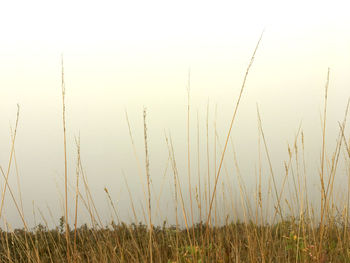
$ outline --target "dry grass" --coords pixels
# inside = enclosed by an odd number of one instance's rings
[[[170,133],[165,133],[165,140],[168,150],[168,159],[172,174],[175,225],[169,225],[165,220],[163,226],[153,226],[152,215],[158,212],[162,189],[152,192],[147,126],[145,108],[143,112],[145,163],[145,171],[143,172],[133,139],[131,126],[126,113],[130,137],[136,160],[144,197],[147,208],[143,212],[144,223],[139,222],[133,199],[125,176],[125,184],[129,194],[134,223],[128,224],[123,223],[113,202],[108,189],[104,189],[114,213],[114,220],[107,226],[103,225],[91,194],[80,157],[80,139],[76,138],[77,156],[75,187],[71,187],[75,195],[74,229],[70,229],[68,222],[68,191],[67,158],[65,150],[65,215],[61,217],[55,229],[49,229],[47,222],[40,211],[44,224],[39,224],[32,231],[28,228],[23,212],[22,200],[17,201],[8,182],[8,178],[12,162],[15,158],[15,141],[19,114],[18,110],[7,171],[1,170],[4,181],[0,212],[0,219],[4,220],[5,229],[0,230],[0,262],[177,262],[350,262],[350,236],[349,227],[350,179],[346,182],[348,190],[343,206],[335,201],[334,192],[334,182],[341,157],[345,166],[346,175],[350,178],[350,139],[345,132],[349,101],[345,113],[343,122],[339,124],[339,132],[335,149],[329,159],[325,149],[326,137],[326,122],[328,87],[330,75],[328,70],[326,85],[322,127],[322,138],[321,163],[319,177],[321,187],[320,214],[318,219],[308,195],[306,162],[305,157],[305,140],[301,124],[298,128],[293,144],[288,146],[289,159],[284,162],[285,174],[275,174],[270,157],[267,138],[264,133],[262,117],[257,106],[258,130],[258,162],[256,172],[255,193],[250,192],[245,185],[230,133],[240,104],[248,74],[260,42],[260,38],[245,74],[241,89],[224,144],[220,143],[215,120],[214,127],[214,167],[210,167],[209,132],[209,101],[206,116],[206,145],[201,148],[199,116],[197,111],[197,178],[192,180],[195,175],[193,171],[195,165],[191,165],[190,130],[190,77],[188,84],[187,127],[187,160],[188,192],[189,202],[185,202],[184,183],[180,179],[173,142]],[[8,189],[23,223],[24,229],[11,229],[5,218],[1,217],[5,196]],[[77,225],[78,205],[85,207],[91,219],[91,227]],[[64,74],[62,61],[62,87],[64,150],[66,146]],[[237,179],[238,195],[234,195],[232,181],[225,182],[219,180],[223,171],[228,179],[232,172]],[[270,178],[264,178],[262,170],[265,156]],[[225,154],[231,145],[234,158],[224,161]],[[201,150],[206,157],[205,169],[201,171]],[[221,152],[220,161],[216,163],[216,151]],[[276,177],[282,178],[281,185],[276,184]],[[227,167],[229,161],[234,168],[233,172]],[[151,200],[157,200],[157,205],[153,205]],[[268,188],[263,187],[266,179]],[[215,172],[213,179],[210,169]],[[192,186],[193,182],[198,182],[197,186]],[[194,218],[198,211],[198,221]],[[179,225],[182,219],[184,226]],[[210,183],[214,178],[214,186]]]

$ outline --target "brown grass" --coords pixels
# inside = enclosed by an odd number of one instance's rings
[[[0,230],[0,262],[187,262],[350,262],[349,206],[350,202],[350,140],[346,131],[346,122],[350,99],[348,101],[343,120],[339,125],[339,133],[334,151],[328,156],[326,149],[326,122],[328,89],[330,74],[328,70],[322,123],[321,162],[319,175],[321,211],[318,219],[308,195],[307,177],[317,173],[306,169],[304,133],[301,124],[298,128],[293,143],[287,147],[288,157],[284,164],[285,168],[283,174],[278,174],[271,161],[268,144],[268,134],[264,133],[262,117],[257,106],[258,146],[258,161],[256,169],[254,191],[244,184],[244,176],[230,135],[236,117],[248,76],[261,40],[261,36],[256,46],[245,74],[239,95],[225,140],[218,136],[216,121],[216,108],[214,118],[213,141],[209,135],[209,100],[206,115],[206,143],[201,148],[200,135],[200,119],[197,111],[197,150],[190,151],[191,139],[190,76],[188,80],[187,107],[187,169],[188,185],[184,186],[177,167],[177,157],[170,132],[165,132],[165,141],[168,151],[168,163],[172,169],[165,169],[163,180],[170,179],[173,194],[175,225],[170,225],[165,219],[163,225],[153,225],[153,215],[160,216],[159,205],[164,184],[158,190],[152,184],[150,170],[150,156],[146,118],[147,112],[143,110],[143,133],[145,156],[145,170],[142,172],[127,113],[127,122],[147,209],[142,206],[143,222],[140,222],[129,186],[124,174],[125,185],[130,197],[130,208],[133,214],[134,222],[126,224],[121,219],[107,187],[104,189],[114,214],[112,222],[104,227],[90,191],[87,179],[80,156],[80,138],[76,138],[77,156],[75,185],[68,186],[65,114],[65,86],[62,58],[62,91],[65,176],[64,216],[60,218],[55,229],[49,229],[47,221],[38,208],[42,221],[34,228],[29,230],[24,215],[21,195],[18,203],[8,180],[13,159],[15,161],[15,142],[19,116],[18,108],[15,128],[11,136],[11,151],[7,170],[0,169],[4,180],[0,211],[0,218],[4,220],[5,229]],[[24,229],[12,229],[2,214],[7,190],[23,222]],[[348,178],[346,183],[347,191],[343,204],[339,203],[336,195],[335,182],[340,161],[345,164],[345,172]],[[74,229],[70,229],[68,222],[68,191],[74,192],[75,200]],[[91,220],[91,227],[85,225],[77,226],[78,206],[85,208]],[[213,142],[214,157],[214,167],[210,167],[210,146],[209,141]],[[197,173],[193,172],[196,168],[190,164],[193,153],[197,155]],[[201,149],[206,157],[204,163],[205,169],[201,170]],[[233,154],[231,158],[224,158],[230,146]],[[185,200],[184,189],[188,189],[189,202]],[[214,185],[210,184],[210,176],[214,172]],[[216,152],[221,152],[220,161],[216,161]],[[221,172],[225,173],[226,177],[219,181]],[[143,182],[141,175],[146,175],[146,186]],[[265,168],[270,177],[263,177]],[[157,200],[157,204],[153,205],[152,200]],[[194,218],[198,211],[198,221]],[[184,225],[179,224],[182,217]],[[282,181],[278,186],[277,178]],[[37,212],[33,204],[33,213]],[[20,192],[19,178],[17,184]],[[231,172],[229,164],[234,168]],[[236,186],[232,179],[237,180]]]

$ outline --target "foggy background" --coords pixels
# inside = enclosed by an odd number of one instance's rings
[[[123,176],[127,179],[139,220],[143,221],[141,204],[146,205],[125,115],[127,110],[136,149],[142,169],[142,179],[146,181],[144,168],[143,107],[147,107],[147,122],[152,188],[152,202],[154,221],[161,224],[165,220],[174,224],[174,194],[173,177],[165,135],[171,133],[180,180],[187,208],[189,208],[187,167],[187,91],[190,71],[190,129],[192,194],[198,184],[197,153],[197,112],[199,117],[200,155],[200,171],[203,199],[207,168],[206,119],[209,106],[209,167],[212,187],[235,104],[237,100],[245,72],[261,32],[265,32],[249,75],[231,135],[234,145],[241,174],[249,193],[254,199],[258,159],[258,127],[256,105],[259,105],[263,127],[278,186],[284,177],[284,161],[288,160],[288,144],[293,145],[300,123],[305,136],[305,157],[310,201],[319,199],[319,176],[322,141],[321,117],[323,113],[324,95],[328,67],[330,67],[326,138],[326,150],[329,157],[334,150],[339,129],[350,93],[350,20],[341,1],[329,6],[326,2],[312,1],[288,1],[283,4],[272,1],[201,2],[131,1],[119,4],[106,1],[84,1],[50,3],[45,1],[18,2],[14,1],[0,6],[1,41],[0,46],[0,148],[0,165],[6,173],[11,149],[11,128],[15,126],[17,103],[21,107],[15,149],[25,217],[31,227],[42,221],[40,210],[51,227],[58,225],[59,217],[63,215],[64,169],[61,84],[61,54],[63,54],[66,89],[66,114],[69,182],[72,187],[69,196],[70,223],[73,223],[77,151],[74,138],[80,135],[82,164],[99,214],[104,224],[110,223],[113,214],[104,190],[106,186],[122,220],[129,222],[133,219],[129,196]],[[238,212],[240,202],[232,149],[229,145],[225,162],[229,175],[222,169],[219,185],[229,179]],[[2,218],[14,228],[23,226],[10,195],[7,190]],[[335,188],[341,201],[347,190],[347,180],[345,168],[340,164]],[[18,193],[15,164],[13,159],[8,181],[17,199]],[[270,176],[264,151],[262,149],[262,177],[265,193]],[[78,223],[89,223],[88,213],[80,199]],[[163,189],[158,209],[161,213],[156,213],[158,194]],[[219,190],[218,206],[223,207],[222,194]],[[218,135],[215,154],[215,124]],[[2,189],[5,183],[2,177],[0,181]],[[82,180],[79,188],[84,192]],[[349,138],[349,129],[344,133]],[[195,212],[198,221],[198,208]]]

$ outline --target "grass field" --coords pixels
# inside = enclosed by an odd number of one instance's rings
[[[269,189],[262,189],[263,179],[261,173],[257,172],[255,192],[249,194],[243,182],[238,184],[240,213],[233,222],[231,213],[237,213],[237,208],[233,207],[233,192],[222,192],[221,181],[224,168],[224,156],[230,144],[230,135],[239,107],[247,78],[259,45],[259,40],[245,75],[227,134],[221,149],[222,154],[218,160],[213,184],[208,180],[203,184],[206,179],[190,173],[191,167],[198,165],[190,162],[191,150],[194,154],[197,149],[190,149],[190,91],[188,90],[187,148],[188,188],[183,187],[184,182],[180,182],[171,135],[167,134],[166,139],[173,178],[175,225],[170,225],[165,219],[163,225],[154,225],[152,196],[151,177],[149,170],[149,162],[147,124],[147,111],[143,111],[144,129],[144,182],[143,186],[145,199],[144,221],[128,224],[121,222],[107,187],[105,192],[116,216],[111,224],[106,226],[102,224],[83,172],[80,157],[80,140],[76,139],[77,153],[77,160],[76,186],[74,191],[75,223],[69,225],[66,219],[68,212],[68,185],[65,118],[65,87],[62,61],[62,71],[63,127],[65,158],[65,216],[58,218],[56,229],[49,229],[46,220],[30,230],[23,215],[22,200],[16,200],[8,183],[9,170],[13,164],[18,115],[15,129],[13,130],[11,155],[7,170],[1,170],[4,181],[0,212],[1,217],[6,192],[10,193],[23,223],[23,229],[9,229],[0,231],[0,262],[190,262],[350,262],[349,200],[349,180],[342,183],[348,193],[342,204],[336,202],[334,184],[340,161],[344,163],[346,178],[350,178],[350,142],[345,133],[348,106],[343,121],[339,123],[339,136],[335,138],[336,146],[333,152],[326,153],[327,98],[329,70],[326,83],[322,121],[321,161],[317,174],[320,186],[320,194],[319,207],[313,207],[307,195],[304,149],[304,136],[300,126],[294,143],[288,150],[290,158],[285,161],[285,174],[275,174],[271,162],[259,110],[257,109],[258,119],[260,156],[266,157],[270,183]],[[93,224],[77,226],[78,206],[85,206]],[[294,183],[292,192],[288,195],[290,199],[286,199],[286,185],[291,179]],[[227,200],[226,213],[219,213],[220,200]],[[236,176],[241,177],[235,158]],[[276,184],[276,177],[282,178],[282,184]],[[136,215],[133,201],[130,210]],[[133,143],[131,128],[129,124],[130,138]]]

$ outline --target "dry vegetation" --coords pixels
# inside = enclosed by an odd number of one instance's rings
[[[218,163],[213,186],[208,179],[203,190],[204,176],[191,174],[190,154],[200,150],[190,148],[190,87],[188,83],[188,98],[187,143],[189,200],[184,200],[184,190],[179,179],[171,136],[166,134],[166,139],[173,176],[176,224],[170,226],[165,220],[163,226],[153,226],[152,221],[152,208],[147,137],[146,109],[144,112],[144,130],[145,170],[143,190],[146,206],[147,220],[143,223],[126,224],[121,222],[107,187],[105,190],[115,214],[115,220],[109,226],[103,226],[99,217],[84,174],[80,158],[80,140],[75,139],[78,151],[75,196],[75,211],[74,226],[69,226],[66,219],[67,211],[67,173],[65,152],[65,216],[61,217],[55,229],[49,229],[45,220],[33,229],[29,229],[23,216],[22,201],[15,198],[7,181],[15,154],[15,145],[18,117],[12,136],[11,157],[6,171],[1,169],[4,181],[0,212],[1,218],[6,191],[10,193],[23,222],[23,229],[0,231],[0,262],[7,262],[233,262],[350,262],[349,193],[343,206],[334,203],[334,181],[340,159],[344,159],[348,178],[350,178],[350,142],[344,133],[348,108],[346,108],[344,120],[339,125],[339,135],[336,139],[336,149],[328,157],[325,150],[327,103],[329,72],[327,78],[324,102],[321,161],[319,180],[321,186],[320,215],[315,217],[307,196],[304,150],[304,137],[300,126],[293,146],[288,148],[289,158],[285,163],[285,173],[281,175],[274,174],[260,116],[259,109],[257,109],[258,118],[260,155],[266,155],[272,183],[267,195],[275,204],[266,208],[262,199],[263,193],[261,172],[257,178],[255,195],[248,194],[243,184],[239,185],[243,216],[243,220],[229,221],[228,217],[217,220],[217,196],[223,194],[217,192],[226,149],[230,144],[230,136],[250,68],[259,45],[259,40],[246,72],[220,159]],[[283,209],[285,186],[290,176],[293,176],[296,208]],[[77,209],[79,205],[86,207],[91,219],[92,227],[85,225],[77,226]],[[64,77],[62,68],[63,127],[65,126]],[[195,207],[203,220],[196,223],[194,212]],[[284,179],[281,187],[276,186],[276,176]],[[272,221],[268,222],[265,216],[267,209],[272,215]],[[127,118],[132,146],[135,150],[128,118]],[[133,202],[130,207],[137,218]],[[186,223],[180,228],[180,217]],[[254,195],[256,200],[247,202]],[[64,127],[64,140],[66,136],[66,132]]]

